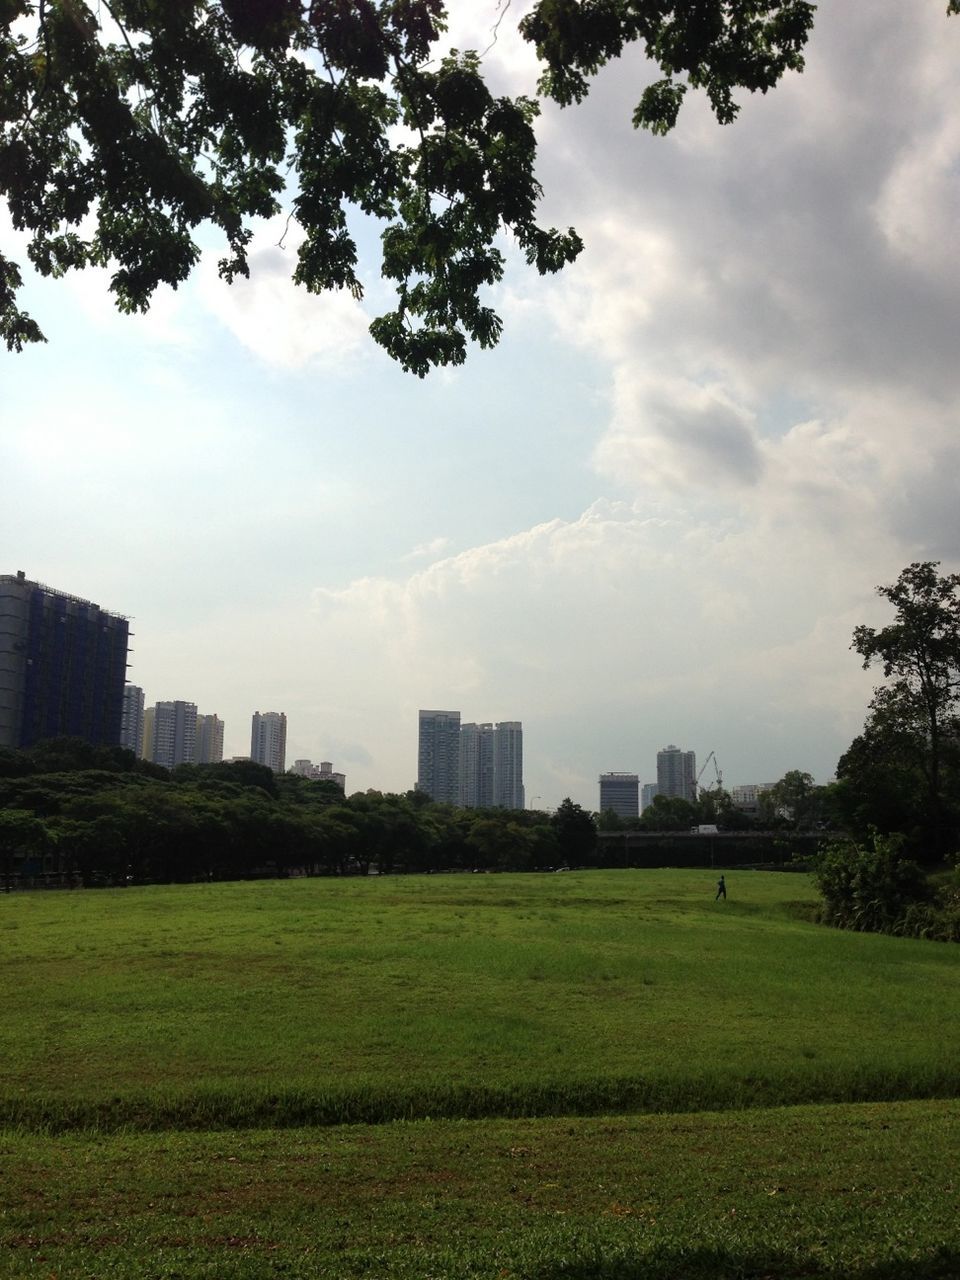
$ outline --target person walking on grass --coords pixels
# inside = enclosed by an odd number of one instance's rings
[[[723,875],[721,875],[717,884],[717,891],[715,901],[720,899],[721,897],[726,901],[727,894],[726,890],[725,879]]]

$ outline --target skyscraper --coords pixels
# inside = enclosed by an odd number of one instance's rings
[[[63,735],[80,737],[96,745],[118,746],[120,737],[129,631],[127,618],[103,610],[97,605],[30,580],[21,571],[14,575],[0,575],[0,746],[26,748],[43,739]]]
[[[459,802],[462,808],[490,808],[495,806],[495,761],[496,731],[492,723],[479,724],[469,723],[460,726]]]
[[[679,797],[692,803],[696,801],[696,759],[694,751],[684,751],[671,744],[657,752],[657,778],[658,794],[667,797]]]
[[[194,762],[196,737],[197,711],[195,703],[177,700],[157,702],[144,716],[144,736],[145,758],[170,770],[180,764]]]
[[[456,805],[459,801],[460,789],[460,711],[419,710],[417,789],[437,801]]]
[[[644,783],[641,788],[641,813],[650,805],[658,793],[658,787],[656,783]]]
[[[120,745],[132,751],[139,756],[142,751],[142,744],[144,724],[144,690],[136,685],[126,684],[124,688],[121,721]]]
[[[252,718],[251,743],[251,759],[270,768],[276,773],[283,773],[285,768],[285,755],[287,722],[285,713],[271,712],[263,713],[255,712]]]
[[[460,732],[460,775],[459,802],[461,806],[471,808],[487,808],[496,807],[520,809],[524,807],[522,732],[521,721],[462,725]]]
[[[525,794],[523,782],[523,748],[522,723],[518,721],[505,721],[496,725],[494,774],[495,778],[494,804],[498,807],[522,810],[525,806]]]
[[[522,725],[519,721],[460,724],[460,712],[421,709],[419,713],[418,763],[417,789],[440,801],[468,808],[498,808],[524,808]]]
[[[197,764],[214,763],[222,763],[224,728],[223,721],[215,714],[198,715],[196,722],[195,754],[194,759]]]
[[[599,775],[599,813],[611,811],[621,818],[635,818],[639,816],[639,779],[636,773],[613,772]]]

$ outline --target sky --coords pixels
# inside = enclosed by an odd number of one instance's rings
[[[694,94],[666,139],[634,132],[629,117],[652,70],[636,52],[603,72],[581,107],[545,108],[538,125],[544,225],[576,226],[587,248],[560,276],[541,279],[505,241],[509,270],[490,298],[506,322],[500,347],[422,381],[400,371],[365,331],[383,299],[375,231],[361,227],[366,298],[310,297],[290,283],[294,255],[275,224],[258,227],[250,280],[228,287],[217,279],[213,237],[190,284],[161,294],[145,318],[115,313],[101,271],[27,284],[26,301],[50,342],[0,359],[0,573],[17,571],[132,618],[129,678],[148,700],[185,699],[225,720],[225,755],[248,755],[253,711],[288,714],[287,759],[331,760],[354,790],[404,791],[415,783],[418,708],[459,710],[464,721],[522,720],[527,804],[552,809],[566,796],[595,810],[598,773],[622,769],[655,781],[657,750],[670,743],[718,760],[725,786],[772,781],[797,768],[826,783],[861,725],[878,672],[864,672],[849,645],[854,626],[891,617],[875,590],[917,559],[960,570],[960,113],[960,19],[945,17],[942,0],[833,0],[821,6],[804,70],[765,96],[740,95],[740,119],[722,128]],[[537,68],[514,28],[530,3],[513,1],[484,64],[497,91],[531,92]],[[499,13],[495,0],[454,0],[449,43],[484,50]],[[23,263],[23,247],[0,210],[0,241]]]

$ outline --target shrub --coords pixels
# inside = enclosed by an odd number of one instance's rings
[[[824,901],[824,919],[837,927],[866,931],[901,932],[909,912],[913,923],[911,930],[920,925],[921,917],[916,908],[928,909],[932,894],[924,874],[917,864],[903,855],[903,837],[897,834],[886,836],[872,829],[865,843],[849,840],[833,841],[826,845],[816,859],[815,877]]]
[[[908,907],[894,932],[904,935],[947,942],[960,942],[960,891],[953,880],[939,885],[934,883],[931,902],[915,903]]]

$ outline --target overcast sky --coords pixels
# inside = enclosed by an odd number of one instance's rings
[[[229,288],[217,281],[215,240],[191,284],[159,298],[148,318],[116,316],[98,274],[29,284],[28,300],[49,345],[0,358],[0,572],[18,571],[133,618],[130,677],[154,700],[188,699],[225,720],[225,754],[248,754],[252,711],[286,711],[289,758],[331,759],[355,789],[405,790],[415,782],[418,708],[456,709],[467,720],[523,721],[527,802],[552,808],[566,795],[595,809],[599,772],[626,769],[654,781],[656,750],[668,743],[718,758],[725,784],[771,781],[798,767],[824,783],[861,725],[873,682],[848,647],[854,625],[888,617],[873,589],[919,558],[960,569],[960,111],[960,19],[945,17],[943,0],[832,0],[819,14],[804,73],[744,105],[737,124],[722,129],[694,97],[666,140],[635,133],[629,117],[650,72],[637,56],[606,70],[583,107],[545,110],[539,126],[545,223],[577,227],[588,246],[575,266],[544,282],[516,256],[494,301],[506,321],[502,345],[422,382],[399,371],[365,333],[381,294],[376,256],[366,259],[367,311],[347,298],[312,299],[289,284],[293,256],[272,226],[258,234],[251,281]],[[513,29],[529,4],[513,2],[486,62],[498,88],[529,92],[536,73]],[[451,38],[460,48],[489,44],[496,0],[457,0]],[[0,235],[24,258],[3,214]]]

